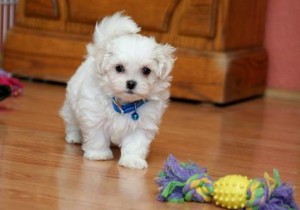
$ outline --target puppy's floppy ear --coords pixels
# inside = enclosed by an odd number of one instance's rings
[[[173,53],[174,53],[176,49],[170,45],[168,44],[163,44],[165,45],[158,44],[155,49],[156,51],[156,57],[155,59],[158,63],[159,73],[158,71],[159,78],[163,80],[167,79],[173,67],[173,66],[175,59]]]
[[[112,53],[109,51],[104,51],[102,55],[101,54],[101,58],[96,59],[96,63],[98,72],[101,74],[105,74],[105,68],[108,62],[110,57],[111,57]]]
[[[103,48],[100,48],[95,45],[96,44],[89,44],[87,45],[87,49],[88,55],[86,56],[90,56],[94,58],[95,60],[95,65],[98,73],[102,74],[106,73],[105,72],[104,68],[108,61],[110,56],[111,56],[111,52],[108,51]]]

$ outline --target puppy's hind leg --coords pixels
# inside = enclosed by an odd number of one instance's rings
[[[65,131],[66,133],[65,140],[69,143],[82,143],[82,138],[79,127],[78,127],[77,123],[76,118],[71,107],[69,103],[70,102],[66,100],[60,112],[60,116],[64,119],[66,129],[65,127]]]

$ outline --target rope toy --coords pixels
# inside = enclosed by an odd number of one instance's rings
[[[229,209],[265,210],[298,210],[298,208],[293,197],[293,189],[288,185],[281,182],[278,170],[274,169],[272,179],[266,172],[264,178],[250,179],[244,176],[238,175],[228,175],[215,181],[207,174],[206,168],[202,168],[192,162],[186,163],[179,163],[173,155],[170,155],[164,164],[164,169],[157,175],[156,182],[160,187],[159,194],[156,198],[160,201],[166,201],[179,203],[186,201],[191,201],[203,203],[213,202],[217,205]]]

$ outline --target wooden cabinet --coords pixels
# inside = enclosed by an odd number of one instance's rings
[[[258,95],[263,94],[265,87],[267,64],[267,54],[263,47],[264,28],[266,7],[266,0],[138,0],[91,0],[87,1],[77,0],[20,0],[17,10],[17,22],[13,30],[9,32],[4,49],[4,68],[19,75],[49,80],[64,82],[71,76],[82,61],[86,52],[85,45],[90,41],[96,21],[117,11],[123,10],[135,20],[142,28],[142,34],[154,36],[160,42],[167,42],[178,48],[177,59],[173,73],[173,79],[171,91],[173,97],[196,100],[209,101],[216,103],[227,103]]]

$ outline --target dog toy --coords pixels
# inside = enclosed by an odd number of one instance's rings
[[[244,176],[238,175],[228,175],[215,181],[207,174],[206,168],[203,168],[192,162],[186,163],[179,163],[173,155],[170,155],[166,161],[163,170],[157,175],[156,182],[160,187],[157,199],[160,201],[178,202],[191,201],[203,203],[213,202],[217,205],[229,209],[265,210],[298,210],[298,208],[293,197],[293,190],[291,186],[281,182],[278,170],[274,169],[273,174],[275,178],[271,178],[266,172],[264,178],[250,179]]]

